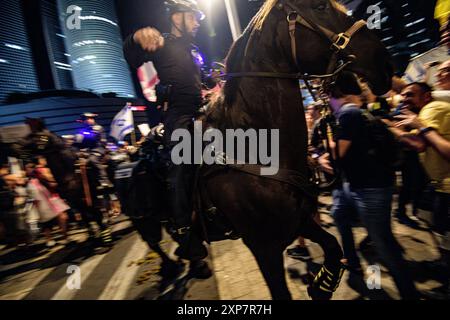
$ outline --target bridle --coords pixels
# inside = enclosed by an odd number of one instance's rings
[[[352,63],[355,58],[355,55],[350,55],[344,51],[351,41],[353,36],[367,24],[364,20],[360,20],[354,23],[347,31],[337,34],[329,29],[319,25],[311,21],[300,14],[300,10],[294,4],[279,2],[275,7],[279,10],[285,11],[289,27],[289,33],[291,44],[291,50],[292,56],[299,72],[295,73],[259,72],[240,72],[228,73],[224,76],[228,78],[255,77],[268,78],[295,79],[303,79],[310,92],[312,92],[307,80],[316,79],[322,79],[325,81],[330,82],[348,65]],[[325,74],[317,75],[311,75],[301,72],[297,60],[296,40],[295,36],[297,23],[321,35],[331,42],[332,57],[331,58]],[[338,64],[338,58],[343,52],[346,60]]]

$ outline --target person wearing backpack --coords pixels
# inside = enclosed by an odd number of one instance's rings
[[[362,275],[360,260],[356,251],[352,229],[352,223],[355,217],[353,213],[361,220],[374,244],[377,254],[389,271],[397,287],[402,299],[418,299],[419,295],[402,255],[402,249],[394,237],[391,227],[391,209],[394,181],[394,167],[389,162],[389,158],[381,154],[383,146],[376,143],[380,137],[374,137],[390,134],[387,128],[380,125],[381,120],[365,115],[361,109],[363,103],[361,97],[362,92],[357,79],[353,74],[344,72],[340,74],[329,90],[330,105],[337,119],[338,129],[334,139],[333,156],[337,165],[337,171],[341,179],[339,187],[333,191],[333,202],[332,213],[341,236],[344,250],[345,263],[351,272]]]

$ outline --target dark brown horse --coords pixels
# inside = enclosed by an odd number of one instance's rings
[[[338,72],[337,61],[341,59],[354,61],[345,68],[364,77],[370,84],[375,94],[383,94],[390,89],[392,72],[387,51],[375,35],[364,24],[356,23],[345,12],[345,8],[330,0],[267,0],[241,37],[236,42],[229,53],[226,66],[229,78],[221,94],[211,108],[209,119],[211,125],[222,130],[240,128],[279,129],[279,174],[273,178],[258,176],[251,166],[236,167],[228,166],[222,170],[201,179],[214,206],[227,217],[255,257],[274,299],[291,299],[287,286],[282,252],[300,235],[319,244],[325,253],[324,266],[317,276],[310,292],[312,298],[331,298],[331,294],[338,285],[341,272],[342,251],[336,239],[313,221],[312,216],[316,209],[317,198],[309,191],[307,157],[307,130],[298,79],[301,74],[324,74]],[[324,275],[328,275],[333,285],[324,289]],[[294,177],[297,183],[290,183]],[[345,32],[349,35],[338,35]]]

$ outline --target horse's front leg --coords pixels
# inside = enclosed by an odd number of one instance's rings
[[[315,276],[313,283],[308,289],[308,292],[313,300],[327,300],[331,299],[332,295],[339,285],[344,271],[341,261],[343,254],[342,250],[337,240],[334,236],[322,229],[322,227],[314,220],[312,216],[308,216],[302,225],[300,235],[320,245],[324,252],[325,260],[321,269]]]

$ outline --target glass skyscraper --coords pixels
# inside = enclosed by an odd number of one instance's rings
[[[33,62],[32,54],[26,30],[25,23],[22,11],[21,2],[16,0],[0,0],[0,11],[2,16],[0,20],[0,104],[4,102],[10,92],[33,92],[39,90],[39,86]]]
[[[128,66],[123,56],[122,45],[123,41],[121,35],[117,19],[114,2],[110,0],[58,0],[58,11],[62,20],[62,28],[71,67],[75,87],[79,89],[90,90],[96,93],[104,93],[113,92],[122,97],[135,97],[135,91]],[[79,18],[79,30],[75,24]]]
[[[49,60],[54,79],[55,89],[72,89],[74,86],[72,77],[72,67],[70,64],[70,55],[67,51],[65,45],[65,36],[61,27],[64,23],[63,17],[60,16],[57,9],[56,0],[41,0],[41,10],[43,31],[43,35],[49,56]]]

